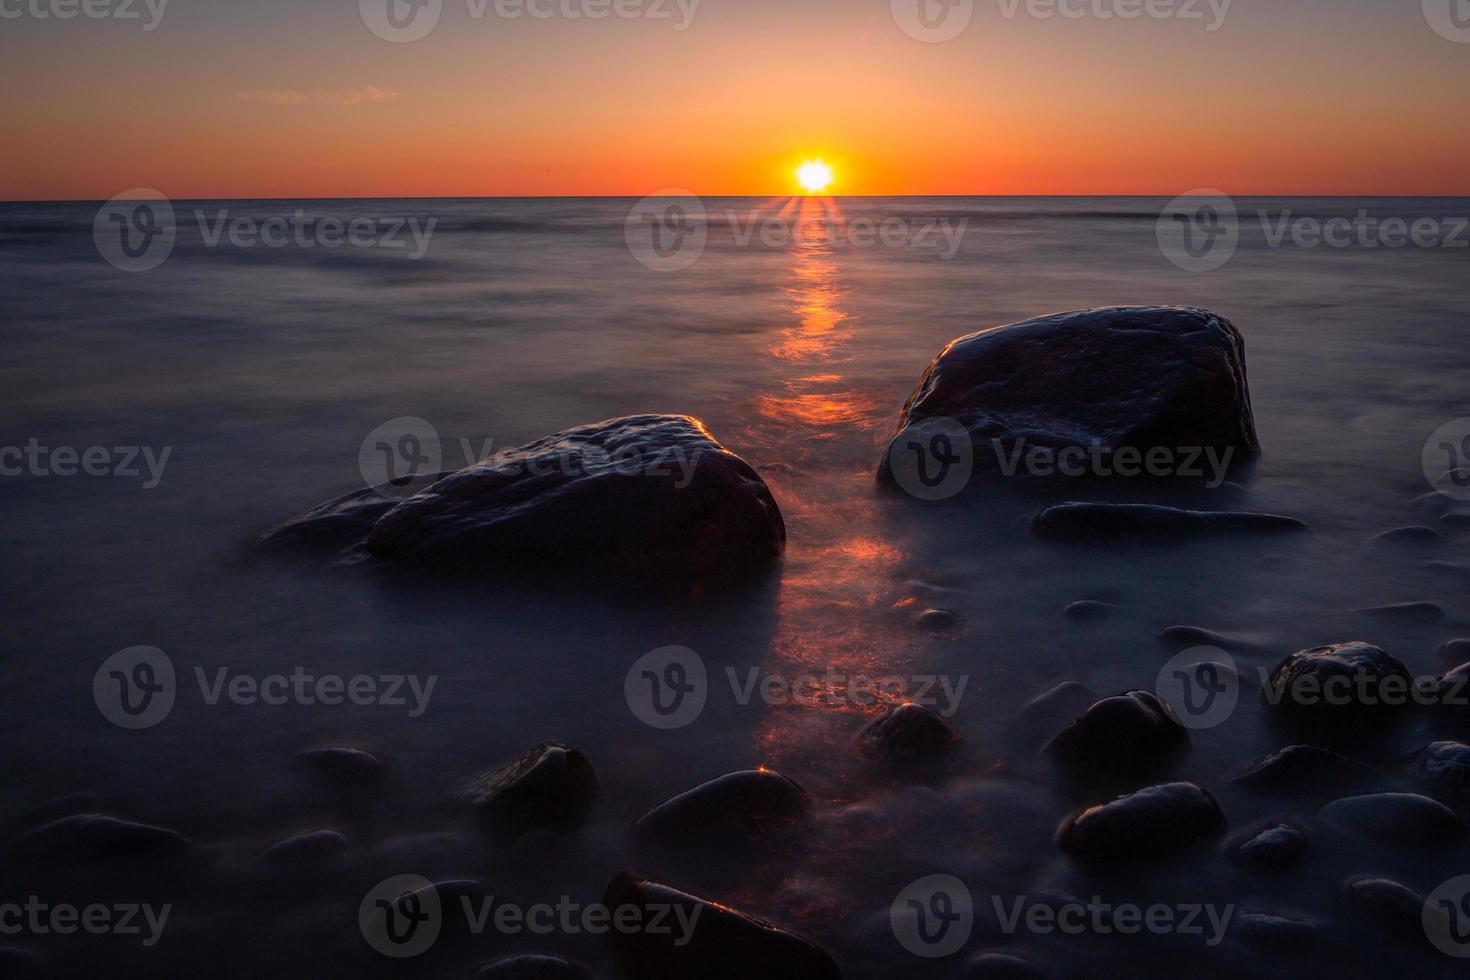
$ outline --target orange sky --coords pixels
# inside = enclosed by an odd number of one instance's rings
[[[472,18],[466,0],[446,0],[438,26],[422,41],[392,45],[369,32],[353,0],[172,0],[153,32],[123,21],[7,19],[3,24],[0,199],[97,199],[134,187],[154,187],[172,197],[632,195],[678,186],[703,194],[780,194],[796,190],[792,171],[804,158],[823,157],[836,169],[835,194],[1172,194],[1207,185],[1236,194],[1470,194],[1470,43],[1454,43],[1431,31],[1416,0],[1236,0],[1218,31],[1178,19],[1133,21],[1005,16],[1008,0],[976,0],[973,21],[954,41],[921,44],[900,30],[887,0],[701,0],[684,32],[665,19]]]

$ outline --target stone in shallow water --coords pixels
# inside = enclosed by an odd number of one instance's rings
[[[912,703],[896,706],[883,716],[865,727],[858,737],[858,744],[863,754],[873,761],[886,766],[920,765],[938,762],[946,758],[960,739],[959,733],[949,721],[927,706]]]
[[[947,632],[956,628],[959,622],[958,617],[951,610],[936,608],[930,608],[922,612],[916,619],[916,625],[921,629],[931,632]]]
[[[1113,604],[1096,600],[1079,600],[1068,605],[1063,612],[1064,617],[1075,622],[1086,621],[1096,621],[1110,618],[1116,613],[1121,611],[1121,607]]]
[[[1459,638],[1446,641],[1439,647],[1439,655],[1452,662],[1463,663],[1470,659],[1470,639]]]
[[[1461,838],[1465,828],[1454,812],[1440,802],[1421,795],[1408,793],[1378,793],[1344,798],[1328,804],[1320,812],[1324,818],[1338,825],[1380,840],[1407,846],[1440,846]]]
[[[1392,711],[1412,702],[1412,677],[1402,663],[1378,647],[1362,642],[1349,642],[1303,650],[1289,655],[1271,673],[1263,693],[1267,703],[1279,710],[1326,719],[1345,719]]]
[[[1294,796],[1321,796],[1334,797],[1383,784],[1383,777],[1366,765],[1331,750],[1309,745],[1292,745],[1245,766],[1234,775],[1233,783],[1252,791]]]
[[[1032,522],[1033,533],[1042,540],[1061,542],[1098,542],[1153,538],[1167,539],[1248,532],[1280,533],[1307,530],[1306,524],[1294,518],[1264,513],[1196,511],[1150,504],[1122,504],[1073,501],[1048,507],[1035,516]]]
[[[1050,975],[1046,970],[1034,963],[1014,954],[999,952],[987,952],[977,956],[967,965],[966,980],[1046,980]]]
[[[1236,463],[1260,451],[1251,409],[1241,334],[1227,319],[1205,310],[1176,307],[1124,307],[1068,312],[989,329],[952,341],[926,369],[900,415],[899,434],[885,451],[877,479],[886,486],[896,483],[892,466],[896,455],[906,451],[904,428],[931,419],[951,419],[970,434],[976,470],[993,475],[1004,473],[1002,460],[1034,448],[1057,452],[1074,446],[1088,451],[1095,443],[1107,450],[1206,447]]]
[[[592,980],[592,974],[583,967],[555,957],[538,955],[521,955],[481,966],[474,975],[474,980]]]
[[[536,830],[564,832],[574,829],[587,815],[600,795],[600,787],[592,766],[578,750],[556,742],[548,742],[537,746],[520,757],[477,778],[461,792],[460,799],[480,813],[494,832],[514,838]]]
[[[1449,806],[1463,811],[1470,806],[1470,747],[1458,741],[1437,741],[1415,754],[1409,763],[1409,776],[1425,793]]]
[[[1397,528],[1377,535],[1370,540],[1370,544],[1385,547],[1401,547],[1408,548],[1443,544],[1444,538],[1437,530],[1427,526],[1417,525]]]
[[[350,844],[344,835],[333,829],[320,829],[295,835],[278,842],[267,849],[264,857],[269,861],[282,864],[293,864],[328,861],[347,850]]]
[[[804,825],[810,803],[807,793],[793,781],[772,770],[758,769],[725,774],[669,799],[634,821],[633,832],[640,840],[679,848],[708,847],[713,849],[786,844]]]
[[[1196,646],[1213,646],[1227,650],[1246,651],[1256,649],[1256,644],[1246,639],[1199,627],[1180,625],[1167,627],[1159,633],[1159,639],[1165,646],[1171,649],[1181,650]]]
[[[188,841],[176,831],[100,814],[79,814],[58,819],[20,836],[11,842],[13,853],[22,858],[61,858],[89,861],[149,857],[176,852],[187,846]]]
[[[1349,905],[1364,922],[1384,932],[1417,942],[1425,942],[1423,923],[1425,897],[1397,881],[1380,877],[1360,877],[1345,883]]]
[[[1315,922],[1262,912],[1242,912],[1237,914],[1230,930],[1249,945],[1262,950],[1280,953],[1296,950],[1311,940],[1320,929]]]
[[[1232,860],[1249,870],[1265,873],[1279,873],[1295,868],[1306,856],[1309,849],[1307,837],[1301,829],[1289,824],[1277,824],[1251,833],[1235,843],[1229,851]]]
[[[1054,738],[1043,750],[1043,755],[1053,760],[1071,776],[1086,782],[1145,779],[1162,771],[1190,747],[1189,735],[1169,705],[1150,692],[1133,691],[1096,702]]]
[[[1446,615],[1443,608],[1433,603],[1420,601],[1405,602],[1361,608],[1354,611],[1360,614],[1375,619],[1427,623],[1437,623],[1443,621]]]
[[[386,773],[387,767],[383,761],[370,753],[359,749],[333,746],[307,750],[300,753],[296,757],[300,763],[328,783],[339,785],[364,785],[376,781]]]
[[[1083,861],[1132,861],[1158,858],[1195,846],[1219,834],[1225,827],[1225,818],[1214,798],[1195,784],[1180,782],[1148,787],[1101,805],[1083,810],[1063,823],[1057,834],[1057,846],[1066,854]]]
[[[673,927],[662,933],[647,930],[609,933],[615,958],[625,975],[643,980],[823,980],[839,980],[840,972],[830,955],[810,941],[756,917],[622,871],[611,881],[604,895],[604,904],[613,911],[626,907],[639,909],[645,922],[660,908],[667,914],[660,916]]]
[[[298,550],[318,541],[345,552],[360,551],[392,563],[479,574],[582,573],[623,576],[636,581],[698,582],[748,574],[775,561],[784,546],[786,530],[778,507],[761,477],[743,460],[720,445],[697,420],[683,416],[645,415],[605,421],[561,432],[436,479],[423,491],[403,501],[386,500],[374,490],[363,490],[314,509],[265,535],[260,545],[271,550]]]

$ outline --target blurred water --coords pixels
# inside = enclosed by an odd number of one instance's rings
[[[1345,972],[1408,956],[1344,920],[1336,885],[1353,872],[1391,871],[1425,892],[1465,864],[1322,842],[1311,867],[1265,889],[1209,856],[1128,883],[1088,881],[1057,857],[1050,834],[1074,802],[1012,737],[1015,709],[1063,679],[1103,692],[1150,686],[1167,656],[1154,634],[1178,622],[1249,634],[1264,647],[1247,672],[1299,647],[1359,638],[1383,644],[1417,673],[1439,672],[1438,643],[1468,632],[1465,578],[1423,568],[1425,557],[1467,562],[1463,529],[1433,555],[1385,553],[1366,544],[1375,533],[1436,518],[1417,509],[1424,441],[1444,422],[1470,414],[1466,248],[1271,247],[1255,215],[1454,217],[1470,214],[1470,200],[1241,200],[1241,248],[1222,270],[1188,274],[1167,261],[1154,235],[1162,200],[949,199],[705,200],[709,245],[689,269],[660,273],[641,264],[625,242],[627,199],[177,202],[178,244],[157,270],[128,274],[101,261],[91,234],[96,204],[0,205],[0,288],[5,296],[0,445],[170,447],[160,485],[119,477],[5,477],[3,671],[11,695],[0,718],[9,810],[17,815],[65,793],[95,793],[108,811],[176,827],[201,844],[208,861],[132,878],[133,888],[180,906],[166,942],[147,952],[97,941],[36,943],[63,965],[105,950],[118,975],[375,973],[386,969],[356,934],[356,907],[369,884],[392,872],[482,878],[520,900],[594,899],[616,869],[658,863],[628,848],[622,826],[660,799],[727,770],[767,763],[803,783],[823,802],[810,853],[774,882],[687,882],[820,939],[852,976],[956,975],[964,957],[930,963],[906,955],[888,932],[886,908],[904,885],[925,873],[956,873],[981,898],[1044,889],[1174,896],[1311,915],[1339,933],[1336,947],[1311,954]],[[1264,458],[1226,505],[1300,515],[1315,534],[1285,543],[1066,553],[1030,541],[1019,506],[983,496],[938,506],[878,496],[871,475],[902,403],[927,361],[954,336],[1051,311],[1118,304],[1196,304],[1229,316],[1243,331]],[[507,447],[579,423],[641,412],[691,413],[764,473],[785,513],[791,541],[783,566],[750,592],[647,603],[502,585],[438,591],[375,578],[245,562],[248,542],[282,518],[361,484],[357,450],[368,431],[400,415],[430,420],[446,444],[446,467],[462,463],[459,440]],[[724,667],[786,672],[921,673],[969,678],[954,720],[968,739],[955,779],[936,789],[890,787],[862,770],[850,741],[876,707],[739,705],[724,685]],[[449,800],[458,781],[549,737],[582,746],[599,770],[607,797],[583,834],[481,847]],[[1180,938],[1004,937],[988,922],[969,947],[1019,946],[1073,975],[1294,973],[1293,963],[1253,961],[1237,942],[1206,951]],[[439,685],[421,718],[394,707],[205,704],[191,678],[224,666],[240,672],[434,673]],[[192,213],[263,219],[302,210],[311,217],[436,220],[422,259],[389,249],[208,246]],[[623,675],[641,654],[670,643],[696,649],[718,681],[704,714],[688,729],[659,733],[639,723],[623,699]],[[163,648],[187,681],[167,722],[139,733],[109,725],[92,702],[92,674],[110,653],[140,643]],[[1199,734],[1182,773],[1221,793],[1234,828],[1268,812],[1224,792],[1223,774],[1285,743],[1250,696],[1227,725]],[[347,804],[313,789],[290,762],[294,752],[318,744],[357,744],[391,760],[395,776],[377,800]],[[292,831],[338,825],[354,840],[350,864],[296,891],[259,870],[256,851]],[[411,976],[449,974],[524,943],[486,938],[443,948],[402,968]],[[945,238],[854,246],[848,231],[861,220],[964,231],[952,259]],[[1347,610],[1408,599],[1440,603],[1448,623],[1370,621]],[[830,223],[840,234],[764,243],[749,224],[752,215]],[[1388,765],[1432,734],[1413,727],[1349,748]],[[1113,601],[1128,611],[1091,627],[1068,623],[1060,610],[1083,597]],[[932,604],[959,612],[963,631],[944,638],[914,629],[914,612]],[[555,936],[534,945],[602,963],[595,938]],[[105,887],[86,870],[49,883],[90,895]]]

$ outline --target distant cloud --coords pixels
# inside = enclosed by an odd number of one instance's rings
[[[239,93],[238,101],[249,103],[286,106],[307,104],[322,105],[354,105],[394,101],[400,97],[397,91],[371,86],[361,86],[337,90],[320,89],[307,92],[292,90],[262,90]]]

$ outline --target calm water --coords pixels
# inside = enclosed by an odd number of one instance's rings
[[[1242,201],[1242,247],[1221,271],[1185,273],[1166,260],[1154,237],[1161,200],[967,199],[712,200],[706,251],[682,272],[650,270],[624,244],[630,200],[178,202],[178,245],[157,270],[128,274],[102,262],[92,240],[93,204],[0,205],[0,287],[5,297],[0,446],[169,448],[163,478],[5,476],[3,660],[6,809],[15,823],[56,796],[92,793],[96,809],[177,828],[198,845],[183,863],[127,871],[0,872],[4,895],[174,904],[159,946],[79,937],[17,938],[67,970],[104,955],[115,975],[458,975],[504,951],[560,952],[607,974],[602,942],[588,935],[452,940],[403,965],[376,957],[357,933],[357,903],[387,874],[482,878],[505,901],[594,901],[615,870],[635,865],[797,929],[828,947],[850,977],[961,976],[965,955],[930,962],[906,954],[889,931],[887,908],[905,884],[930,873],[958,875],[976,897],[977,925],[966,951],[1015,947],[1065,975],[1297,975],[1304,966],[1366,976],[1386,966],[1448,975],[1450,965],[1360,929],[1341,904],[1340,882],[1358,872],[1388,873],[1423,891],[1470,868],[1470,851],[1428,857],[1315,833],[1311,863],[1279,882],[1248,878],[1211,852],[1138,874],[1090,879],[1057,854],[1050,837],[1074,805],[1016,730],[1017,708],[1064,679],[1104,693],[1151,687],[1168,654],[1154,636],[1181,622],[1250,636],[1262,652],[1240,658],[1249,676],[1297,648],[1360,638],[1381,644],[1419,674],[1440,672],[1439,642],[1469,632],[1465,577],[1424,568],[1425,558],[1467,562],[1465,531],[1431,555],[1386,553],[1366,544],[1377,532],[1426,521],[1421,449],[1439,425],[1470,413],[1470,250],[1271,247],[1255,213],[1460,217],[1470,200]],[[954,336],[1051,311],[1121,304],[1197,304],[1227,315],[1243,330],[1263,460],[1215,503],[1303,516],[1315,534],[1286,542],[1072,553],[1030,541],[1019,506],[982,495],[941,506],[877,495],[872,471],[905,397],[928,360]],[[642,412],[692,413],[766,476],[786,516],[791,543],[784,564],[749,592],[654,603],[500,585],[431,592],[380,578],[245,561],[248,542],[286,516],[361,485],[357,451],[369,430],[400,415],[428,419],[443,438],[446,468],[464,462],[460,445],[508,447],[575,424]],[[719,882],[632,851],[622,831],[644,809],[713,775],[761,764],[781,769],[820,800],[808,849],[779,873]],[[952,779],[909,788],[867,775],[850,742],[873,712],[828,689],[817,704],[738,703],[725,672],[935,675],[967,682],[953,719],[967,738]],[[1218,902],[1314,919],[1328,938],[1298,959],[1258,956],[1233,937],[1210,949],[1195,937],[1004,936],[991,903],[1041,891],[1139,901]],[[550,737],[585,749],[606,795],[584,832],[499,847],[482,842],[451,801],[461,780]],[[312,217],[438,219],[422,259],[392,249],[209,246],[193,215],[268,218],[300,209]],[[261,675],[308,673],[437,676],[428,708],[206,703],[194,672]],[[1224,778],[1235,767],[1287,743],[1250,691],[1229,723],[1197,735],[1180,773],[1219,793],[1233,829],[1295,810],[1233,795]],[[137,733],[110,725],[93,703],[92,676],[110,653],[142,643],[166,650],[180,674],[179,697],[165,722]],[[670,643],[693,648],[711,669],[710,704],[689,728],[655,732],[630,713],[622,688],[630,664]],[[330,743],[363,747],[391,762],[392,778],[366,801],[325,795],[292,764],[294,752]],[[272,871],[259,852],[292,832],[337,826],[353,843],[341,864],[299,877]],[[752,215],[834,218],[839,235],[743,241]],[[1419,723],[1346,748],[1387,768],[1433,734]],[[1372,621],[1348,610],[1409,599],[1440,603],[1450,618],[1438,624]],[[926,238],[855,246],[848,232],[861,217]],[[964,626],[948,637],[916,630],[913,615],[932,604],[956,611]],[[1087,597],[1127,608],[1102,624],[1070,623],[1062,608]],[[1212,502],[1169,487],[1178,503]]]

